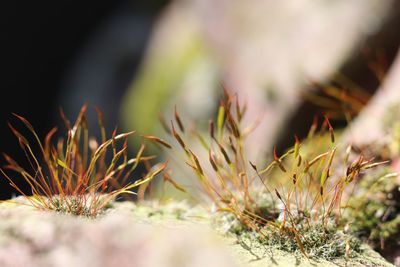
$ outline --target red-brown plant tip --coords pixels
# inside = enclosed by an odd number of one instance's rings
[[[278,198],[283,202],[283,200],[280,194],[277,189],[275,189],[275,193]]]
[[[177,132],[176,131],[173,123],[171,120],[171,124],[172,130],[173,135],[183,149],[186,151],[186,146],[184,142]]]
[[[100,130],[101,137],[101,141],[102,143],[106,142],[106,133],[105,126],[103,118],[103,114],[101,110],[100,109],[96,107],[96,110],[98,119],[98,123]],[[79,122],[80,117],[86,113],[79,113],[82,114],[78,116],[77,122]]]
[[[225,101],[222,99],[220,99],[220,102],[219,107],[222,107],[224,111],[223,116],[224,114],[224,120],[227,116],[227,114],[229,110],[229,102]]]
[[[223,99],[220,99],[219,102],[219,107],[223,107],[225,111],[226,109],[226,105]]]
[[[222,85],[223,91],[223,99],[220,101],[224,103],[226,112],[230,111],[231,106],[232,102],[232,97],[233,97],[229,92],[228,88],[224,85]]]
[[[281,159],[277,156],[276,147],[275,145],[274,148],[273,152],[274,160],[278,165],[278,166],[282,171],[286,173],[287,171],[285,167],[283,165]]]
[[[4,159],[9,163],[14,162],[12,163],[16,163],[9,155],[3,152],[2,154]]]
[[[153,141],[160,144],[165,147],[169,149],[173,148],[172,147],[171,145],[164,140],[160,138],[150,135],[140,135],[144,138],[148,140]]]
[[[198,171],[195,165],[193,165],[193,164],[186,161],[185,160],[185,164],[192,168],[196,173]]]
[[[228,110],[227,112],[227,116],[228,122],[230,126],[232,132],[235,137],[238,138],[240,137],[240,133],[238,127],[236,123],[233,119],[232,116]]]
[[[185,131],[183,124],[177,111],[177,107],[175,105],[174,113],[175,121],[176,121],[181,132],[184,133]]]
[[[329,131],[330,133],[331,143],[335,143],[334,129],[333,128],[327,116],[323,116],[325,117],[325,121],[328,126]]]
[[[213,155],[212,154],[211,150],[209,150],[209,161],[212,166],[212,167],[216,173],[217,171],[218,173],[218,167],[216,163]]]
[[[301,167],[300,166],[302,162],[302,159],[301,155],[298,156],[297,167]]]
[[[278,161],[279,160],[278,153],[276,151],[276,146],[274,146],[273,154],[274,158],[274,161]]]
[[[231,137],[232,136],[229,136],[229,140],[230,146],[233,152],[236,154],[237,152],[236,148]]]
[[[112,133],[111,138],[114,139],[117,134],[117,128],[115,128]]]
[[[215,121],[211,120],[209,122],[209,134],[212,139],[215,139],[214,134],[214,122]]]
[[[196,166],[196,168],[201,175],[204,175],[204,173],[199,161],[198,157],[194,154],[194,152],[189,149],[190,154],[191,154]]]
[[[97,111],[98,122],[101,127],[103,127],[104,126],[103,113],[98,107],[95,107],[96,113]]]
[[[63,122],[66,129],[71,129],[71,125],[69,120],[66,117],[64,112],[62,108],[60,106],[59,110],[59,114],[62,121]]]
[[[296,134],[294,135],[295,141],[296,144],[300,144],[300,141],[297,135]]]
[[[298,137],[296,136],[298,135],[294,135],[295,139],[294,150],[294,154],[295,158],[297,158],[299,154],[300,145],[300,141]]]
[[[243,116],[242,112],[239,102],[238,96],[236,93],[235,98],[236,102],[235,100],[236,108],[235,106],[236,110],[236,115],[238,119],[239,123],[242,119],[242,114]]]
[[[273,151],[273,156],[275,161],[278,161],[279,159],[278,155],[277,157],[276,146],[274,146]]]
[[[224,158],[228,165],[232,164],[231,163],[231,161],[226,151],[222,145],[218,142],[216,141],[217,144],[220,150],[223,155]]]
[[[172,179],[169,173],[164,173],[163,178],[163,179],[165,182],[169,182],[173,187],[179,191],[184,192],[182,193],[187,193],[187,192],[184,187],[183,187],[176,182],[176,181]]]
[[[250,166],[257,172],[258,172],[257,166],[250,161],[249,162]]]
[[[297,175],[295,172],[292,177],[293,184],[296,184],[297,180]]]
[[[83,115],[81,119],[81,123],[82,127],[84,130],[88,130],[88,123],[87,119],[85,115]]]
[[[128,144],[128,139],[126,138],[123,143],[123,148],[127,148]]]
[[[10,128],[13,133],[17,138],[19,142],[19,145],[22,147],[20,148],[24,148],[24,147],[29,145],[29,143],[25,137],[20,133],[9,123],[7,123],[9,128]]]
[[[35,131],[33,127],[25,118],[21,116],[16,114],[17,113],[12,113],[12,115],[19,119],[19,120],[23,122],[28,129],[33,132],[34,131]]]
[[[277,162],[277,163],[279,167],[282,171],[286,173],[287,171],[280,160],[278,161]]]

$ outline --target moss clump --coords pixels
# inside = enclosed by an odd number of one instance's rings
[[[297,231],[300,233],[298,242],[296,236],[289,228],[282,227],[281,229],[270,226],[265,226],[259,231],[254,231],[243,227],[243,225],[230,214],[224,214],[216,220],[221,225],[223,230],[237,237],[240,242],[248,241],[246,242],[252,245],[246,245],[250,251],[254,247],[265,246],[300,255],[305,253],[309,258],[331,260],[346,257],[355,257],[362,252],[361,245],[361,241],[357,238],[341,230],[333,223],[324,225],[320,224],[309,224],[304,220],[298,220],[296,227]]]
[[[400,233],[400,195],[399,188],[396,184],[396,176],[390,174],[390,168],[383,168],[365,177],[360,184],[360,188],[364,189],[365,193],[360,196],[353,199],[350,204],[354,208],[348,210],[345,218],[350,225],[354,234],[367,241],[376,250],[383,252],[385,247],[395,247],[400,248],[400,242],[397,240]]]
[[[225,90],[218,109],[217,119],[209,122],[209,135],[205,136],[195,129],[185,132],[184,124],[176,110],[170,127],[167,131],[181,149],[186,164],[193,170],[203,194],[211,200],[216,211],[223,214],[219,220],[223,230],[241,238],[249,234],[254,235],[260,244],[290,252],[300,252],[308,257],[331,259],[345,256],[348,257],[360,250],[360,243],[357,239],[343,232],[344,224],[339,224],[343,211],[347,205],[349,195],[347,193],[362,175],[365,170],[381,165],[361,155],[350,157],[352,150],[351,145],[343,152],[335,142],[335,132],[329,120],[326,116],[321,124],[316,119],[310,129],[307,139],[302,142],[296,135],[293,146],[282,154],[274,148],[271,161],[258,166],[249,159],[245,141],[254,126],[244,125],[242,119],[246,109],[241,107],[237,96],[231,96]],[[190,144],[193,138],[199,139],[204,152],[199,152],[197,147],[191,149]]]
[[[330,260],[341,257],[354,257],[357,253],[361,252],[361,241],[354,237],[341,231],[334,225],[327,226],[320,224],[305,226],[300,224],[298,228],[302,227],[301,232],[300,241],[307,256],[311,258],[320,258]],[[284,231],[271,228],[267,228],[264,232],[266,237],[262,239],[263,243],[288,252],[293,252],[297,253],[301,252],[299,245],[296,241],[295,235],[289,231]],[[346,246],[348,251],[346,253]]]
[[[106,196],[97,196],[94,201],[88,200],[93,197],[88,195],[86,196],[54,196],[49,202],[49,207],[57,213],[68,214],[85,217],[92,218],[102,214],[108,209],[112,208],[113,204],[111,203],[112,199],[107,200]],[[96,210],[96,213],[93,213],[93,210]]]
[[[107,204],[112,200],[124,194],[136,194],[131,190],[139,186],[140,198],[145,195],[145,192],[152,180],[166,168],[166,164],[159,164],[153,167],[150,162],[153,157],[144,156],[145,147],[144,140],[135,158],[130,158],[127,153],[128,143],[128,137],[132,136],[134,132],[118,134],[114,131],[111,138],[107,139],[102,114],[98,109],[98,122],[101,135],[101,141],[89,135],[89,128],[87,118],[87,106],[83,105],[74,124],[71,124],[61,111],[61,116],[66,128],[65,136],[55,141],[54,138],[57,128],[53,128],[42,141],[29,121],[18,115],[14,115],[29,133],[31,138],[26,137],[18,130],[9,124],[11,130],[18,140],[21,148],[31,168],[26,170],[18,163],[6,154],[3,155],[7,164],[0,169],[0,173],[16,191],[25,197],[33,207],[42,210],[51,210],[61,213],[90,217],[96,217],[98,213],[104,211]],[[129,179],[138,166],[144,162],[149,171],[142,178],[130,183]],[[30,186],[32,196],[28,196],[15,182],[15,173]],[[152,136],[142,136],[148,141],[168,145],[159,138]],[[33,138],[33,142],[27,141]],[[12,175],[7,173],[12,171]]]
[[[396,237],[399,233],[400,223],[400,216],[390,204],[390,203],[381,202],[377,200],[369,200],[359,206],[365,211],[361,212],[357,210],[354,213],[354,218],[352,226],[355,233],[361,237],[366,238],[375,248],[379,247],[382,239],[386,243],[390,241],[395,241]]]
[[[57,213],[70,214],[74,215],[78,215],[78,214],[85,217],[92,217],[91,214],[90,209],[83,204],[82,201],[75,197],[72,197],[67,200],[61,200],[60,198],[56,198],[53,200],[52,207]]]

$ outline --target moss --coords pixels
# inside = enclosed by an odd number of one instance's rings
[[[258,229],[248,227],[238,218],[232,213],[226,213],[216,214],[214,222],[224,233],[234,235],[241,242],[246,239],[246,244],[250,250],[256,247],[263,246],[267,248],[273,248],[285,252],[293,253],[299,257],[305,253],[309,258],[330,260],[348,257],[355,257],[361,253],[361,241],[355,236],[343,231],[344,224],[339,221],[336,223],[333,218],[325,218],[323,225],[322,220],[315,212],[306,210],[296,211],[295,204],[291,209],[291,214],[294,225],[288,222],[282,224],[284,207],[266,192],[262,191],[257,192],[253,191],[251,195],[253,200],[251,207],[247,207],[253,213],[271,223],[266,225],[263,223],[256,224]],[[243,201],[239,199],[239,204],[243,205]]]
[[[353,257],[361,252],[361,241],[355,237],[340,230],[337,225],[331,224],[326,225],[318,224],[307,224],[302,221],[295,225],[300,234],[300,243],[308,257],[329,260],[346,256]],[[258,243],[258,246],[262,245],[280,250],[297,254],[299,257],[302,252],[293,232],[288,229],[279,229],[275,227],[269,226],[264,227],[260,232],[244,228],[240,222],[231,214],[223,214],[217,221],[225,232],[235,235],[240,240],[250,240],[253,245]],[[346,246],[348,246],[348,253],[346,253]]]
[[[354,257],[357,253],[361,252],[360,245],[361,247],[361,242],[356,238],[339,230],[336,226],[326,226],[321,224],[311,225],[306,227],[302,226],[300,240],[306,254],[311,258],[320,258],[329,260],[346,256],[346,246],[348,246],[348,257]],[[267,244],[275,247],[284,251],[291,252],[300,253],[299,245],[295,240],[294,234],[291,232],[283,231],[271,228],[268,228],[266,237],[262,241]]]
[[[350,224],[350,228],[353,233],[370,244],[375,249],[382,252],[384,247],[395,247],[400,248],[398,237],[400,233],[400,194],[398,186],[396,184],[396,176],[389,177],[390,168],[380,168],[380,169],[364,177],[363,181],[360,182],[360,191],[364,190],[360,196],[354,198],[350,203],[351,209],[349,209],[344,218]],[[381,179],[386,176],[388,178]]]
[[[247,244],[248,249],[259,247],[273,248],[281,251],[293,253],[299,257],[303,254],[300,247],[301,245],[308,257],[316,259],[323,259],[328,260],[349,257],[355,257],[361,253],[361,241],[354,236],[344,232],[333,220],[326,220],[326,224],[319,223],[314,220],[310,223],[310,214],[307,212],[293,212],[293,218],[295,222],[295,228],[300,239],[297,240],[295,234],[290,230],[294,228],[287,223],[285,227],[281,228],[269,225],[259,225],[260,231],[255,231],[246,227],[231,213],[224,213],[216,215],[214,222],[224,233],[234,235],[242,245]],[[271,203],[272,199],[264,193],[254,194],[255,202],[253,208],[254,213],[261,217],[280,225],[282,219],[275,205],[278,203]],[[346,245],[348,250],[346,253]]]
[[[104,197],[100,197],[94,201],[87,201],[92,196],[66,196],[62,198],[55,196],[50,200],[48,200],[49,204],[48,207],[58,213],[64,214],[68,214],[85,217],[92,218],[102,215],[105,211],[113,207],[112,201],[104,202]]]

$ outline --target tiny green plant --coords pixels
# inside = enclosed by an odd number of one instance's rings
[[[278,155],[274,148],[272,162],[260,168],[246,157],[246,141],[255,125],[242,126],[247,106],[242,107],[237,97],[225,91],[220,103],[216,121],[210,121],[208,136],[204,136],[197,130],[188,131],[175,108],[174,120],[167,131],[177,142],[182,151],[187,165],[193,170],[202,189],[221,214],[231,214],[240,225],[240,231],[256,232],[261,241],[270,244],[280,244],[279,248],[286,250],[295,248],[306,256],[333,258],[341,256],[348,256],[359,248],[359,244],[351,237],[343,232],[339,234],[338,226],[348,198],[351,194],[349,186],[355,182],[363,171],[381,164],[366,159],[361,155],[353,161],[349,161],[350,147],[346,150],[343,162],[339,164],[334,160],[338,152],[333,128],[326,116],[319,132],[316,120],[312,126],[307,139],[316,146],[322,136],[327,134],[330,143],[322,153],[317,148],[305,150],[301,141],[296,136],[294,146],[282,155]],[[195,136],[208,155],[207,160],[191,149],[187,139]],[[323,243],[333,246],[329,253],[316,247]],[[281,240],[289,240],[284,245]]]
[[[106,131],[104,126],[102,113],[97,109],[101,140],[100,144],[95,138],[90,136],[88,124],[86,117],[87,106],[83,105],[75,122],[72,126],[61,111],[61,115],[68,133],[65,138],[60,138],[54,145],[52,141],[58,128],[53,128],[47,135],[42,143],[34,128],[26,119],[18,115],[14,115],[26,128],[33,138],[34,142],[30,141],[13,126],[9,124],[10,129],[17,138],[20,146],[26,157],[30,169],[25,169],[8,155],[4,153],[4,157],[7,164],[0,171],[14,189],[24,196],[32,206],[39,209],[50,210],[65,213],[90,217],[95,217],[105,209],[111,200],[124,194],[136,194],[131,190],[139,186],[139,191],[143,191],[155,177],[165,169],[166,164],[159,163],[151,167],[150,162],[155,156],[144,156],[145,144],[142,144],[135,157],[129,159],[127,150],[128,139],[134,132],[118,134],[114,130],[110,139],[106,139]],[[143,163],[149,167],[148,172],[140,179],[134,182],[129,182],[129,178],[138,166]],[[20,189],[13,178],[15,174],[8,174],[7,170],[12,171],[21,177],[30,186],[31,194],[27,194]],[[40,153],[34,152],[36,147]]]

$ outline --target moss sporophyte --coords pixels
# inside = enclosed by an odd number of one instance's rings
[[[385,162],[373,163],[371,159],[366,159],[361,155],[350,161],[351,146],[346,150],[343,162],[338,163],[338,148],[335,142],[335,133],[329,120],[326,116],[318,132],[318,121],[312,125],[307,139],[301,142],[296,135],[294,146],[279,156],[274,148],[272,162],[260,168],[247,158],[245,143],[255,125],[244,126],[242,120],[246,112],[246,106],[242,107],[237,97],[224,90],[224,94],[220,101],[216,121],[209,121],[209,131],[207,136],[194,129],[187,130],[175,107],[174,120],[166,131],[176,142],[177,146],[184,153],[180,156],[185,158],[185,163],[192,169],[203,192],[216,208],[220,216],[230,218],[219,220],[229,225],[222,227],[239,236],[249,233],[256,233],[257,238],[262,243],[275,246],[285,251],[298,251],[307,257],[321,257],[327,259],[345,256],[349,257],[360,251],[360,242],[347,229],[341,217],[362,171],[381,165]],[[191,147],[195,138],[205,152],[196,152]],[[314,149],[303,149],[303,143],[311,143]],[[200,157],[206,153],[207,157]],[[327,144],[325,136],[329,139]]]
[[[94,217],[104,210],[110,201],[123,194],[137,194],[131,190],[138,187],[142,195],[155,176],[162,172],[167,165],[162,162],[151,167],[150,162],[156,157],[144,155],[145,146],[143,141],[135,157],[129,159],[127,154],[128,139],[134,132],[118,134],[114,131],[110,139],[106,139],[106,132],[103,122],[102,113],[98,110],[98,119],[101,136],[100,144],[95,138],[90,136],[88,124],[86,117],[87,107],[83,106],[74,124],[72,126],[61,111],[61,115],[67,131],[66,136],[53,144],[53,138],[58,128],[51,129],[42,143],[33,126],[24,118],[18,115],[14,115],[25,127],[33,137],[33,144],[13,126],[9,124],[10,128],[18,140],[19,144],[25,155],[30,169],[25,169],[8,155],[3,154],[7,164],[0,171],[14,189],[27,198],[30,204],[36,208],[83,216]],[[147,166],[149,171],[140,179],[133,182],[128,181],[138,165],[143,163]],[[30,186],[31,194],[22,191],[17,184],[14,174],[6,174],[7,169],[16,173]],[[146,139],[152,141],[151,137]],[[34,149],[38,149],[38,154]]]
[[[117,134],[115,129],[110,138],[106,138],[106,133],[101,112],[97,111],[101,140],[91,137],[86,117],[87,107],[83,106],[74,124],[70,123],[61,112],[67,135],[53,143],[56,127],[41,141],[32,125],[23,117],[15,115],[32,136],[33,144],[13,126],[9,125],[26,157],[29,169],[25,169],[8,155],[4,154],[6,165],[0,171],[14,189],[26,197],[30,204],[36,208],[70,214],[93,217],[103,212],[116,197],[126,194],[136,194],[133,189],[137,187],[137,194],[141,199],[155,177],[163,171],[163,180],[182,192],[190,194],[190,187],[179,184],[174,178],[174,169],[165,171],[167,163],[151,164],[155,157],[145,155],[146,141],[181,155],[178,164],[189,166],[195,176],[198,187],[217,212],[216,220],[220,228],[240,239],[253,239],[260,245],[268,245],[285,251],[300,253],[306,257],[330,259],[341,257],[351,257],[362,251],[356,231],[366,230],[354,221],[365,215],[350,212],[363,209],[363,204],[371,208],[366,196],[354,205],[352,201],[354,193],[360,186],[365,171],[383,164],[372,160],[354,152],[351,146],[343,150],[336,143],[335,131],[326,116],[320,126],[315,119],[306,138],[302,140],[295,136],[294,145],[282,154],[273,149],[270,161],[248,159],[246,142],[258,123],[243,125],[247,107],[241,105],[237,96],[232,96],[225,89],[218,108],[216,120],[210,120],[207,134],[186,125],[176,107],[170,124],[162,120],[162,125],[170,137],[165,140],[152,135],[141,135],[142,144],[133,158],[128,157],[128,140],[135,132]],[[141,179],[131,182],[130,178],[140,164],[148,170]],[[14,177],[15,172],[32,188],[29,194],[20,189]],[[383,228],[378,237],[390,232],[393,227],[375,223]],[[378,181],[395,176],[389,173],[377,178]],[[194,149],[194,140],[199,144]]]

